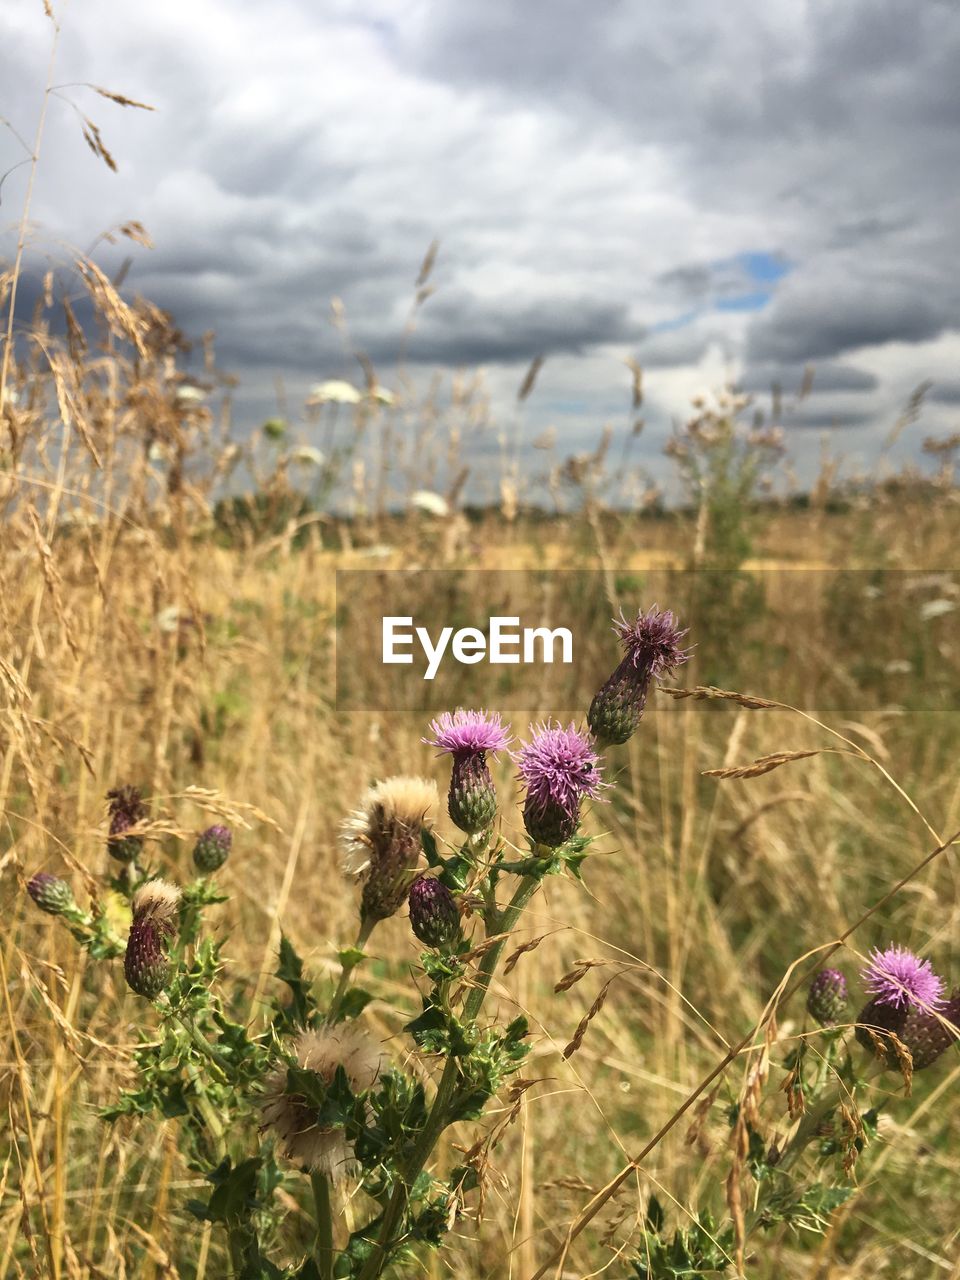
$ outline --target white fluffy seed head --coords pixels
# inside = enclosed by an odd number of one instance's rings
[[[170,932],[178,915],[182,894],[180,888],[161,879],[146,881],[135,893],[132,901],[133,921],[140,923],[150,922],[163,932]]]
[[[355,880],[364,878],[394,830],[410,832],[432,824],[439,804],[438,790],[435,781],[416,776],[395,776],[377,783],[365,792],[359,805],[341,822],[339,839],[344,873]]]
[[[302,1096],[286,1093],[287,1071],[282,1067],[268,1079],[262,1104],[263,1126],[274,1131],[278,1152],[293,1163],[339,1180],[349,1176],[356,1170],[352,1146],[343,1128],[322,1128],[317,1125],[315,1115]],[[383,1055],[380,1047],[358,1023],[342,1023],[334,1026],[302,1031],[293,1043],[292,1050],[299,1066],[318,1075],[324,1083],[331,1083],[339,1067],[343,1067],[354,1094],[364,1092],[373,1086],[382,1069]]]

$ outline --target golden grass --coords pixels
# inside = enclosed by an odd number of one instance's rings
[[[172,832],[194,830],[220,796],[245,823],[222,878],[233,897],[214,917],[226,943],[238,1009],[256,1022],[283,925],[321,982],[332,969],[334,945],[352,937],[355,906],[336,869],[335,826],[369,780],[393,771],[434,769],[420,718],[387,712],[337,713],[332,706],[333,570],[363,561],[324,549],[315,535],[297,552],[285,538],[266,550],[234,551],[190,530],[122,519],[76,534],[57,531],[58,489],[46,511],[9,507],[2,566],[3,746],[0,798],[3,820],[5,1036],[3,1099],[12,1139],[0,1205],[0,1275],[224,1275],[222,1243],[183,1212],[192,1179],[177,1157],[175,1125],[105,1128],[94,1114],[127,1080],[128,1051],[151,1014],[125,990],[117,966],[91,965],[56,928],[30,913],[22,878],[41,867],[70,875],[79,897],[106,868],[103,793],[118,782],[143,781]],[[595,808],[590,825],[605,832],[583,885],[549,881],[527,915],[517,944],[542,937],[497,990],[502,1012],[521,1007],[543,1035],[524,1075],[537,1079],[494,1153],[482,1224],[458,1227],[450,1261],[430,1261],[428,1273],[529,1277],[563,1244],[565,1225],[636,1154],[729,1048],[755,1027],[792,962],[836,938],[935,844],[960,823],[953,718],[873,704],[866,693],[857,723],[835,725],[865,757],[816,754],[749,781],[702,779],[705,770],[737,766],[774,752],[823,751],[837,741],[795,713],[656,699],[638,736],[621,755],[615,803]],[[926,1276],[953,1256],[956,1122],[943,1072],[891,1108],[882,1179],[870,1177],[819,1250],[821,1274]],[[722,1185],[728,1154],[723,1110],[740,1090],[743,1073],[735,1062],[693,1129],[674,1127],[585,1230],[566,1267],[602,1267],[619,1242],[638,1241],[638,1208],[652,1189],[681,1216],[712,1181]],[[682,526],[624,519],[606,531],[603,566],[582,527],[506,528],[492,517],[446,559],[486,567],[575,563],[619,573],[675,558]],[[891,933],[949,962],[957,924],[955,858],[943,856],[847,945],[846,964]],[[894,564],[948,564],[957,508],[946,502],[915,517],[879,505],[870,517]],[[381,931],[375,1026],[391,1037],[414,1002],[408,969],[415,953],[401,919]],[[845,555],[857,516],[778,516],[764,539],[779,561],[792,546],[806,562]],[[811,1254],[785,1236],[751,1264],[756,1276],[813,1275]],[[392,564],[423,562],[434,525],[399,525]],[[810,664],[808,711],[817,710],[817,684],[858,654],[822,652]],[[172,835],[154,845],[157,864],[183,874],[187,842]],[[772,1134],[786,1125],[775,1071],[766,1088],[765,1113]],[[744,690],[777,699],[777,679],[759,662]],[[801,1028],[797,1000],[778,1012],[780,1046]],[[552,988],[581,960],[597,961],[565,992]],[[500,773],[505,800],[515,791],[508,769]],[[911,802],[887,782],[877,764],[894,776]]]

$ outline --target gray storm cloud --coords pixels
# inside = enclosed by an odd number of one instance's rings
[[[53,102],[34,209],[47,237],[85,247],[105,226],[135,217],[148,224],[157,248],[138,252],[127,283],[169,308],[188,331],[217,330],[220,357],[254,404],[275,373],[297,386],[356,369],[329,319],[331,298],[343,299],[355,343],[386,367],[398,357],[422,252],[436,236],[442,243],[430,298],[404,351],[408,365],[452,368],[488,365],[507,383],[536,354],[584,365],[577,405],[610,401],[609,370],[632,354],[649,368],[650,407],[675,414],[714,352],[747,390],[798,382],[808,361],[819,365],[806,410],[810,424],[831,424],[835,395],[844,395],[845,421],[880,437],[890,415],[874,416],[925,376],[935,382],[926,412],[948,416],[955,399],[960,291],[950,266],[957,253],[960,19],[952,2],[881,0],[735,0],[720,9],[701,0],[639,6],[620,0],[599,7],[572,0],[375,1],[326,5],[175,0],[157,10],[107,0],[78,0],[65,14],[57,81],[91,81],[156,104],[155,115],[124,111],[78,87],[65,91],[99,123],[121,171],[111,176],[88,154],[69,106]],[[0,10],[0,113],[30,137],[42,88],[50,29],[39,5],[13,4]],[[0,210],[6,228],[15,223],[26,170],[8,176]],[[3,169],[22,158],[8,132],[0,143]]]

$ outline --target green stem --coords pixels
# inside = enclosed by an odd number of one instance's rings
[[[316,1245],[317,1261],[321,1280],[332,1280],[334,1259],[333,1214],[332,1208],[330,1179],[326,1174],[314,1171],[310,1176],[316,1212]]]
[[[197,1106],[202,1116],[213,1141],[218,1161],[222,1162],[227,1153],[226,1143],[223,1126],[219,1116],[204,1092],[202,1080],[196,1067],[193,1063],[186,1063],[186,1070],[194,1086]]]
[[[191,1019],[174,1008],[165,993],[158,998],[157,1003],[161,1009],[173,1016],[187,1033],[193,1045],[214,1065],[225,1080],[229,1080],[231,1069],[231,1065],[209,1042],[195,1025]]]
[[[360,958],[343,963],[339,980],[326,1016],[326,1022],[331,1023],[336,1019],[349,986],[354,969],[360,962]],[[376,918],[364,917],[361,922],[354,948],[357,952],[363,950],[374,928],[378,922]]]
[[[239,1278],[242,1274],[246,1260],[246,1253],[245,1244],[238,1231],[228,1226],[228,1246],[232,1272],[234,1277]]]
[[[427,1161],[437,1140],[447,1123],[447,1110],[457,1085],[458,1063],[452,1056],[447,1061],[427,1120],[395,1187],[386,1211],[377,1244],[358,1276],[358,1280],[373,1280],[380,1275],[394,1244],[393,1236],[406,1207],[410,1188]],[[508,935],[540,883],[540,879],[527,876],[522,879],[511,901],[500,916],[497,932],[503,936],[482,958],[473,987],[464,1005],[463,1020],[465,1025],[471,1025],[479,1014]]]

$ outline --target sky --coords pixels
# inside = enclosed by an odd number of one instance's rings
[[[120,170],[113,175],[83,145],[77,111],[59,96],[51,103],[32,209],[40,254],[89,247],[106,228],[136,218],[148,228],[155,248],[100,245],[96,252],[108,269],[133,254],[125,287],[167,308],[189,335],[215,330],[220,367],[237,375],[236,418],[241,430],[276,412],[276,379],[281,377],[292,417],[314,383],[363,375],[331,318],[331,300],[340,298],[353,344],[368,353],[386,387],[399,382],[398,358],[413,386],[482,368],[494,427],[476,440],[478,458],[494,449],[497,430],[531,439],[552,426],[561,452],[592,448],[605,423],[624,431],[630,422],[630,358],[644,368],[645,426],[637,454],[657,475],[671,424],[689,417],[691,397],[733,381],[765,404],[773,381],[794,392],[813,363],[813,392],[786,414],[788,445],[809,473],[826,432],[852,465],[870,463],[916,385],[932,381],[920,419],[897,444],[902,457],[917,455],[922,438],[960,428],[960,11],[952,0],[549,0],[171,0],[152,6],[109,0],[54,0],[61,28],[54,82],[97,125]],[[5,0],[0,9],[0,115],[32,139],[49,57],[51,27],[40,0]],[[0,259],[10,257],[28,169],[11,171],[0,192]],[[419,266],[430,243],[440,242],[429,296],[405,339]],[[112,105],[78,82],[89,82],[154,105],[151,114]],[[515,394],[532,357],[546,356],[531,397],[518,407]],[[15,137],[0,131],[0,172],[23,158]]]

